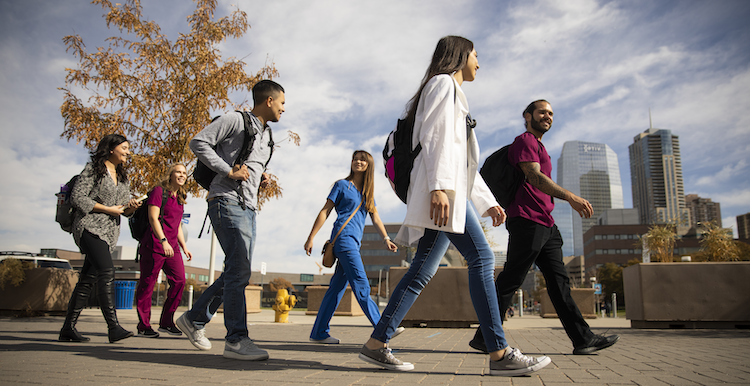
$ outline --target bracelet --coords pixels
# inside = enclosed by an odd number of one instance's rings
[[[391,240],[390,237],[386,236],[383,240],[383,243],[386,244],[387,244],[387,242]]]

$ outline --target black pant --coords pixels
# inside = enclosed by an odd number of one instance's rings
[[[113,261],[108,244],[95,235],[86,230],[84,230],[80,240],[80,248],[82,253],[85,254],[85,259],[83,267],[82,266],[81,276],[94,272],[99,272],[114,268]]]
[[[86,230],[84,230],[80,239],[80,247],[81,251],[85,256],[85,260],[80,275],[81,280],[95,280],[97,287],[96,291],[100,308],[104,311],[105,307],[110,307],[115,303],[114,292],[111,288],[114,280],[114,266],[108,243]],[[88,298],[88,295],[84,297]]]
[[[506,226],[509,233],[509,243],[506,263],[496,282],[500,310],[503,315],[510,305],[514,293],[522,284],[529,269],[536,263],[545,278],[550,299],[570,339],[575,347],[588,343],[594,336],[571,296],[569,279],[562,258],[562,250],[563,240],[556,225],[550,228],[521,217],[508,218]]]

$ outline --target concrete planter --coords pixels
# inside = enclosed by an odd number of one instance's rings
[[[25,271],[26,278],[20,287],[15,287],[10,284],[6,284],[4,290],[0,290],[0,310],[27,311],[52,312],[65,312],[70,298],[80,275],[75,270],[52,268],[34,268]]]
[[[261,311],[260,307],[261,297],[261,286],[248,285],[245,289],[246,307],[246,313],[260,313]],[[224,312],[223,304],[218,308],[217,312]]]
[[[363,316],[364,314],[355,296],[353,296],[351,288],[347,286],[347,288],[340,302],[338,307],[334,313],[334,316]],[[328,290],[328,286],[307,286],[308,298],[308,305],[306,315],[317,315],[319,309],[326,291]]]
[[[450,327],[465,328],[479,322],[470,297],[468,283],[468,269],[464,267],[441,267],[423,290],[418,298],[403,320],[402,326],[409,327],[426,325],[428,327]],[[396,286],[408,269],[404,267],[391,267],[389,277],[390,293],[392,294]]]
[[[624,293],[626,300],[626,318],[630,320],[632,328],[750,328],[750,309],[747,305],[750,301],[750,262],[710,262],[676,263],[653,263],[639,264],[623,269]]]
[[[571,295],[584,318],[591,319],[597,318],[595,306],[595,290],[592,288],[571,288]],[[559,318],[546,290],[545,289],[542,293],[540,312],[542,318]]]

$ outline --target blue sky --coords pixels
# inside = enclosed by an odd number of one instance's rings
[[[334,1],[297,2],[287,1],[259,2],[237,0],[219,1],[218,16],[228,15],[234,4],[247,13],[251,27],[243,38],[220,45],[224,56],[243,58],[251,74],[267,61],[274,61],[281,75],[277,80],[286,88],[287,111],[273,129],[280,138],[287,129],[301,134],[303,146],[282,145],[269,165],[284,187],[284,198],[268,203],[258,216],[258,239],[252,268],[266,261],[269,271],[317,273],[317,258],[303,255],[303,242],[334,181],[346,175],[352,150],[368,149],[376,158],[376,199],[384,222],[401,222],[405,211],[382,176],[381,150],[384,140],[418,86],[439,37],[457,33],[474,41],[481,66],[475,82],[464,84],[484,158],[523,131],[521,112],[530,101],[541,98],[551,101],[556,121],[544,140],[555,166],[564,142],[575,140],[606,143],[618,154],[626,207],[633,207],[627,148],[637,134],[649,127],[649,108],[654,128],[669,129],[680,138],[685,191],[720,202],[725,227],[736,227],[734,216],[750,212],[750,121],[745,111],[750,107],[750,1],[443,1],[417,2],[383,0],[376,2]],[[4,183],[0,195],[0,250],[37,251],[41,248],[77,249],[71,238],[53,222],[58,186],[82,170],[89,154],[80,145],[60,139],[64,123],[60,115],[65,68],[76,66],[75,58],[65,52],[62,37],[79,33],[91,52],[118,31],[106,29],[101,8],[82,1],[0,0],[0,176]],[[171,39],[189,28],[185,18],[193,12],[194,2],[144,0],[144,14],[157,22]],[[205,201],[193,197],[185,208],[192,216],[187,228],[196,266],[208,266],[209,239],[196,239],[205,211]],[[502,226],[491,233],[500,250],[505,250],[507,234]],[[316,239],[316,251],[327,238],[332,223],[330,219]],[[136,246],[124,229],[119,244]],[[249,96],[233,95],[235,103]]]

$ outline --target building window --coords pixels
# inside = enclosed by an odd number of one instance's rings
[[[314,280],[314,275],[308,274],[300,274],[300,282],[313,282]]]
[[[199,275],[198,278],[199,281],[204,282],[208,282],[209,279],[208,275]]]

